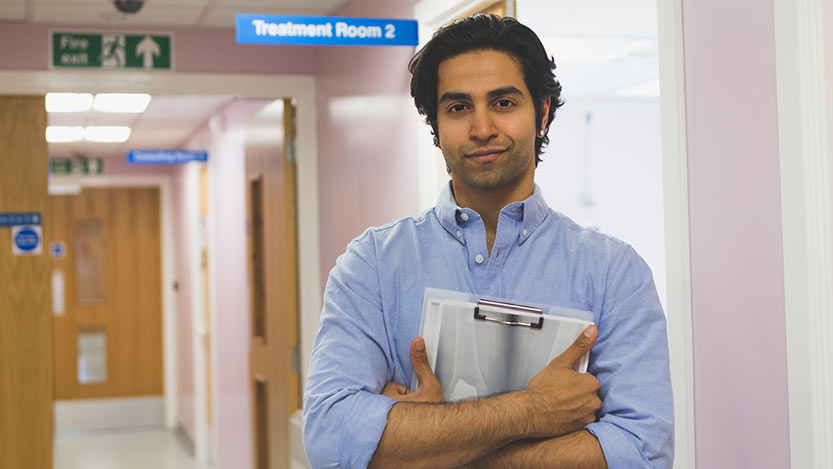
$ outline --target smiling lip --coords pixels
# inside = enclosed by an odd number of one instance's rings
[[[505,149],[486,149],[484,150],[480,150],[466,155],[466,157],[479,163],[484,163],[492,161],[498,158],[500,154],[506,151]]]

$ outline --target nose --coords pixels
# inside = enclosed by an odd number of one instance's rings
[[[496,137],[498,132],[491,114],[487,109],[481,108],[475,110],[472,114],[472,119],[470,131],[470,138],[477,141],[482,141],[484,142]]]

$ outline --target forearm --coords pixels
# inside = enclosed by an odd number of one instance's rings
[[[396,403],[388,415],[388,421],[376,451],[368,467],[428,467],[435,468],[460,466],[477,459],[507,444],[529,436],[531,426],[526,423],[530,416],[521,393],[511,393],[486,399],[455,403],[441,403],[437,404],[405,402]]]
[[[529,439],[515,442],[505,446],[473,463],[470,467],[481,469],[510,469],[519,467],[530,468],[551,468],[590,469],[607,468],[606,460],[598,440],[589,431],[581,430],[560,437],[540,440]]]

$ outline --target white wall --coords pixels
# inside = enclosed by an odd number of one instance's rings
[[[659,100],[655,98],[628,98],[584,99],[567,97],[565,105],[558,110],[549,134],[550,142],[536,171],[536,180],[550,206],[582,225],[592,227],[630,243],[651,267],[660,297],[664,306],[666,288],[660,114]]]

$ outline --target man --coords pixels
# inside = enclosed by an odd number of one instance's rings
[[[305,447],[313,467],[606,467],[619,468],[670,467],[673,458],[672,409],[665,321],[649,268],[628,244],[579,226],[547,206],[534,183],[534,172],[560,97],[561,88],[553,74],[554,64],[533,32],[513,19],[476,15],[441,29],[411,61],[411,91],[419,112],[427,117],[452,179],[436,206],[418,218],[407,218],[367,231],[351,243],[329,276],[319,331],[313,351],[304,402]],[[468,402],[444,403],[442,391],[426,360],[423,340],[417,337],[424,288],[433,287],[593,311],[594,321],[571,347],[533,378],[525,390]],[[577,374],[571,366],[589,350],[588,374]],[[419,378],[417,391],[408,393],[412,371]]]

